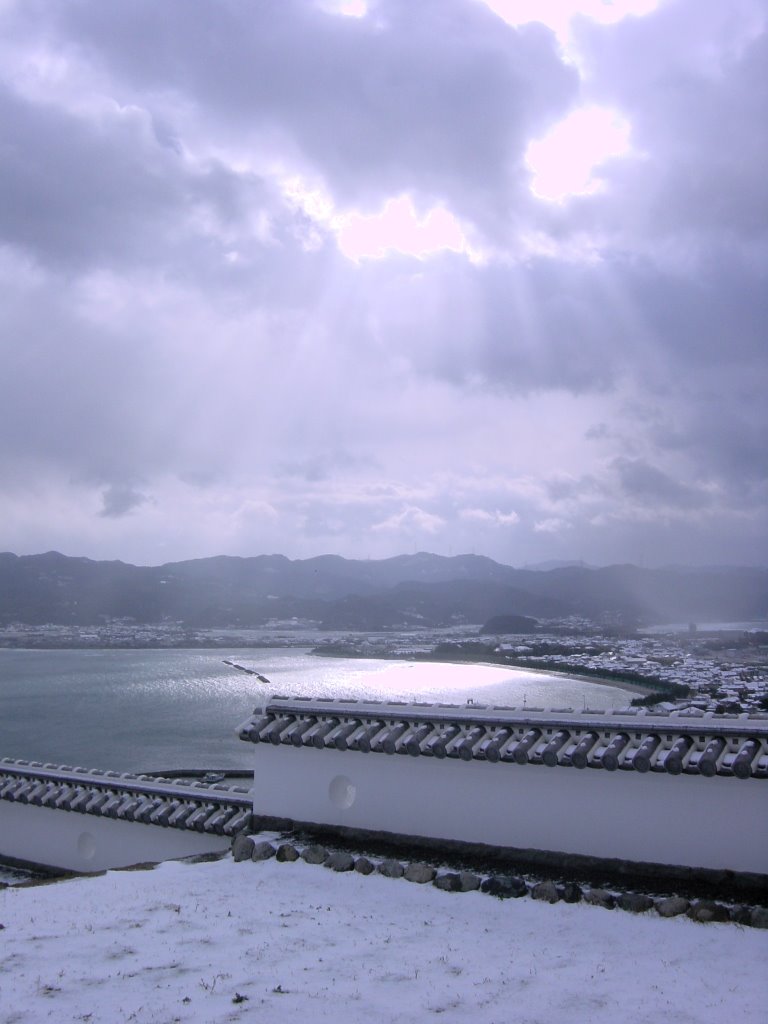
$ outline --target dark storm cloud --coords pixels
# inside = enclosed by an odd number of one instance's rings
[[[768,433],[766,330],[768,323],[768,283],[730,244],[723,244],[719,260],[708,258],[695,274],[661,274],[655,269],[625,274],[624,279],[642,328],[640,346],[621,347],[621,360],[634,363],[633,373],[643,384],[648,401],[664,406],[664,414],[650,416],[648,438],[661,450],[685,451],[705,475],[731,480],[766,479],[766,463],[759,451]]]
[[[149,236],[158,239],[158,218],[167,225],[177,217],[184,201],[161,147],[143,144],[140,122],[129,116],[106,131],[48,106],[31,103],[4,89],[0,91],[0,121],[3,125],[3,159],[0,165],[0,231],[4,241],[60,263],[74,264],[119,259],[131,250],[135,260]]]
[[[77,272],[90,268],[173,267],[175,276],[192,279],[198,274],[238,286],[239,267],[222,265],[222,258],[229,248],[243,248],[251,260],[262,258],[265,242],[250,235],[244,225],[262,209],[269,216],[271,233],[284,244],[301,231],[300,217],[280,205],[270,187],[255,175],[238,175],[214,160],[194,163],[160,140],[150,117],[137,108],[113,108],[93,122],[48,103],[34,102],[0,87],[0,120],[3,124],[3,159],[0,163],[0,238],[54,268]]]
[[[688,510],[705,507],[709,504],[709,496],[701,490],[675,480],[661,470],[640,459],[629,459],[621,457],[614,461],[614,467],[618,475],[622,489],[631,499],[643,505],[679,508]]]
[[[636,164],[616,165],[614,170],[624,189],[632,189],[637,204],[626,211],[632,230],[650,229],[658,240],[684,233],[694,250],[737,238],[745,241],[764,240],[768,223],[764,171],[768,158],[768,124],[764,115],[768,78],[768,13],[762,0],[735,0],[727,5],[715,0],[668,0],[651,19],[629,19],[603,32],[583,21],[579,40],[592,71],[587,89],[590,99],[615,105],[631,119],[633,143],[643,156]]]
[[[286,147],[322,174],[338,200],[370,205],[402,190],[449,199],[454,209],[479,222],[492,234],[499,219],[509,218],[508,202],[522,186],[521,154],[527,139],[562,113],[577,93],[577,77],[558,60],[553,37],[544,28],[509,29],[479,4],[458,0],[427,0],[421,3],[381,0],[366,19],[332,17],[313,4],[291,0],[268,4],[173,0],[158,6],[149,0],[106,6],[86,1],[65,5],[36,3],[22,17],[54,24],[61,45],[97,67],[104,65],[123,82],[119,89],[146,95],[178,95],[204,118],[214,119],[224,137],[239,137],[267,153]]]
[[[12,467],[29,462],[40,470],[45,463],[67,466],[76,475],[91,475],[102,479],[122,470],[124,460],[141,462],[149,453],[142,443],[143,435],[133,429],[136,403],[152,409],[154,371],[144,349],[137,349],[116,330],[96,329],[71,311],[66,294],[43,276],[29,271],[25,280],[6,265],[0,275],[0,335],[3,339],[3,371],[0,375],[0,463],[4,468],[6,488],[12,481]]]
[[[147,496],[129,487],[121,486],[111,486],[104,491],[102,497],[103,506],[100,515],[107,518],[118,518],[128,514],[138,508],[149,500]]]
[[[652,432],[659,452],[686,452],[695,464],[708,468],[714,477],[721,480],[733,495],[736,502],[749,506],[757,505],[765,509],[768,497],[768,474],[766,470],[765,443],[768,436],[768,414],[765,407],[766,385],[764,374],[750,383],[746,375],[732,384],[722,372],[714,375],[706,387],[700,378],[696,395],[681,404],[674,417],[654,426]]]

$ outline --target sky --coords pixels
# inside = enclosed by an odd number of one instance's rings
[[[768,320],[768,2],[759,0],[166,0],[0,0],[0,549],[26,554],[50,550],[148,565],[217,554],[380,558],[423,550],[446,555],[475,552],[515,566],[560,559],[643,565],[768,563],[768,365],[766,339]]]

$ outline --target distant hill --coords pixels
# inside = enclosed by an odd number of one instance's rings
[[[117,561],[96,561],[50,553],[28,556],[0,553],[0,623],[94,625],[111,618],[128,618],[145,624],[176,620],[193,627],[258,627],[273,619],[308,618],[329,629],[370,630],[421,626],[432,627],[482,623],[496,616],[562,617],[573,615],[631,623],[674,621],[738,621],[764,618],[768,612],[768,570],[755,568],[643,569],[628,564],[596,569],[576,564],[547,570],[516,569],[476,555],[448,557],[422,553],[374,561],[350,560],[331,555],[295,561],[278,554],[245,558],[224,556],[172,563],[156,567],[139,567]]]
[[[527,634],[535,632],[538,627],[538,621],[523,615],[495,615],[480,627],[481,635],[506,634]]]
[[[526,563],[522,568],[528,570],[543,571],[547,571],[558,568],[574,567],[585,568],[596,568],[581,560],[576,561],[550,560],[537,563]]]

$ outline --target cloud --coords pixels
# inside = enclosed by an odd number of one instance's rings
[[[554,517],[550,517],[539,521],[534,524],[534,531],[537,533],[554,534],[559,533],[569,528],[570,524],[560,518]]]
[[[520,521],[520,517],[517,512],[513,511],[507,512],[502,512],[497,509],[492,512],[482,508],[468,508],[460,510],[459,515],[462,519],[495,526],[513,526]]]
[[[565,119],[550,129],[545,137],[529,143],[526,153],[526,161],[532,172],[531,190],[537,198],[561,201],[572,195],[589,195],[603,189],[604,183],[597,173],[597,168],[610,159],[627,155],[629,148],[629,124],[614,112],[596,107],[585,107],[571,112]]]
[[[405,195],[387,201],[379,214],[365,215],[355,212],[344,217],[338,232],[338,244],[344,254],[354,260],[362,258],[382,258],[392,251],[398,251],[422,258],[444,250],[462,252],[468,249],[467,241],[455,217],[443,207],[433,207],[420,219],[409,196]]]
[[[760,113],[768,82],[766,67],[768,13],[760,0],[737,0],[726,7],[714,0],[699,3],[681,2],[662,4],[652,18],[628,19],[606,30],[586,20],[579,24],[578,45],[590,68],[588,91],[591,101],[618,107],[631,124],[633,145],[644,159],[615,164],[608,178],[615,184],[614,201],[590,212],[615,217],[615,230],[623,209],[624,240],[630,244],[633,235],[642,246],[651,241],[671,248],[674,257],[711,254],[711,247],[727,242],[750,248],[765,237],[764,186],[760,168],[768,155],[768,130]],[[633,204],[624,202],[631,193]],[[683,33],[686,45],[678,44]]]
[[[706,491],[675,480],[668,474],[640,459],[631,459],[620,457],[614,463],[623,492],[635,502],[645,505],[684,509],[688,511],[709,506],[711,499]]]
[[[102,508],[99,515],[106,518],[118,518],[131,513],[149,500],[147,496],[127,486],[113,485],[106,489],[102,495]]]
[[[91,52],[107,63],[122,91],[168,98],[171,117],[174,98],[195,108],[190,116],[210,131],[213,124],[221,146],[268,160],[277,156],[320,173],[342,205],[369,206],[407,190],[445,198],[460,217],[471,211],[489,224],[503,209],[498,200],[506,193],[510,164],[534,126],[562,109],[576,89],[576,76],[560,62],[552,36],[533,27],[509,30],[483,8],[462,0],[432,0],[417,6],[397,0],[379,3],[363,19],[333,17],[314,5],[288,0],[269,10],[238,2],[224,9],[203,3],[189,19],[186,4],[172,0],[160,10],[145,1],[105,12],[94,2],[62,7],[44,3],[30,15],[16,14],[39,34],[42,18],[48,32],[66,52],[77,42],[78,59]]]
[[[379,523],[374,524],[371,529],[376,532],[395,532],[399,534],[414,532],[431,534],[438,533],[446,524],[442,518],[417,507],[408,507]]]
[[[150,560],[217,552],[311,554],[323,549],[383,558],[420,542],[444,551],[478,550],[513,563],[579,557],[592,562],[638,558],[753,561],[768,542],[764,437],[768,434],[766,162],[767,15],[760,0],[680,0],[612,6],[573,3],[583,14],[542,25],[551,7],[515,5],[517,27],[474,0],[379,0],[350,8],[291,0],[275,5],[188,3],[11,2],[0,6],[0,103],[4,145],[0,167],[0,462],[8,547]],[[537,140],[559,140],[568,146],[558,164],[581,172],[555,202],[537,196],[529,158]]]

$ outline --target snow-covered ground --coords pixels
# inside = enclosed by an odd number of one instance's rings
[[[625,1018],[637,1024],[765,1023],[768,1018],[768,931],[609,911],[584,905],[544,904],[528,899],[501,901],[478,892],[451,894],[402,880],[337,873],[303,863],[236,863],[229,859],[207,863],[167,863],[148,871],[125,871],[0,892],[0,1023],[85,1021],[94,1024],[249,1021],[362,1022],[481,1022],[485,1024],[613,1024]]]

